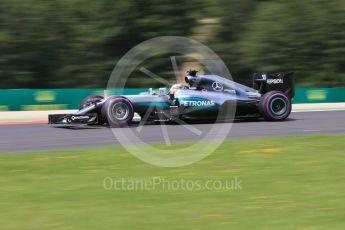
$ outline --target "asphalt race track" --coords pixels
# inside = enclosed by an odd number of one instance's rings
[[[230,140],[250,138],[289,135],[320,134],[345,134],[345,111],[325,111],[323,112],[304,112],[292,113],[289,119],[283,122],[267,122],[262,120],[256,121],[237,121],[233,123],[201,124],[193,124],[192,126],[170,125],[166,125],[166,134],[160,125],[145,125],[138,129],[138,124],[128,128],[123,128],[119,130],[129,129],[137,134],[144,143],[167,143],[167,138],[170,143],[185,141],[199,140],[204,133],[208,133],[210,129],[214,124],[217,128],[226,127],[232,128],[226,138]],[[0,153],[42,150],[51,150],[97,146],[118,145],[120,144],[119,140],[115,137],[110,128],[104,127],[89,127],[85,126],[72,128],[54,127],[42,124],[35,125],[8,125],[0,126]],[[138,144],[131,140],[127,140],[129,144]],[[200,133],[197,136],[195,130]]]

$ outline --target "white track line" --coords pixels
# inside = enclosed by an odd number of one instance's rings
[[[299,110],[292,109],[293,114],[294,113],[298,112],[296,113],[301,112],[320,112],[335,111],[345,111],[345,107],[344,109],[315,109],[305,110],[301,110],[297,109]]]

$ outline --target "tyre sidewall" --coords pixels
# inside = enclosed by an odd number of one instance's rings
[[[292,108],[291,104],[291,100],[283,93],[279,91],[272,91],[267,93],[262,97],[262,98],[259,105],[260,111],[266,120],[274,121],[278,121],[286,119],[290,114]],[[274,99],[278,99],[277,98],[283,99],[286,105],[286,110],[283,114],[279,115],[275,115],[271,110],[271,103]]]
[[[109,98],[102,108],[102,116],[106,117],[107,120],[109,125],[112,127],[120,127],[127,126],[132,122],[134,114],[134,109],[132,103],[127,98],[123,97],[118,97],[114,98]],[[120,102],[124,103],[128,106],[129,112],[128,110],[129,113],[126,119],[122,120],[115,119],[112,113],[113,105]]]

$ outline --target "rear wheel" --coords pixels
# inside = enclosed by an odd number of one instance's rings
[[[82,100],[82,101],[79,106],[79,110],[81,110],[91,105],[98,103],[104,99],[104,97],[95,95],[91,96],[89,96]],[[105,123],[105,119],[102,115],[100,110],[97,111],[98,117],[98,125],[101,125]]]
[[[109,98],[102,108],[102,115],[107,118],[108,124],[112,127],[121,127],[129,125],[132,122],[134,114],[134,111],[132,103],[126,98],[122,97],[116,97],[114,98]]]
[[[280,121],[285,119],[290,115],[291,111],[291,100],[283,93],[279,91],[272,91],[263,95],[259,104],[259,108],[261,113],[266,120],[273,121]]]

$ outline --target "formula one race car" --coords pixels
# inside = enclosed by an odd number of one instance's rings
[[[280,121],[285,119],[291,114],[291,100],[295,95],[293,72],[287,73],[276,73],[272,74],[260,73],[253,74],[253,88],[242,85],[216,75],[197,75],[197,71],[191,70],[185,78],[186,86],[179,85],[175,85],[171,87],[168,93],[163,93],[163,90],[158,93],[146,93],[138,95],[116,95],[105,98],[98,96],[90,96],[86,98],[81,102],[79,110],[73,114],[61,114],[49,115],[49,124],[77,124],[100,125],[107,124],[112,127],[119,127],[126,126],[133,122],[134,113],[137,113],[142,119],[150,121],[173,121],[177,119],[187,121],[214,121],[220,119],[226,119],[233,110],[232,118],[250,119],[262,117],[269,121]]]

